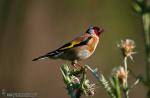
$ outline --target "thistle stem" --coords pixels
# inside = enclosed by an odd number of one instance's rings
[[[115,83],[116,90],[116,94],[117,98],[121,98],[121,92],[120,85],[118,77],[115,77],[114,81]]]
[[[100,76],[97,72],[97,70],[93,70],[90,66],[86,65],[85,66],[92,74],[102,85],[106,90],[108,94],[109,94],[111,98],[122,98],[120,97],[116,97],[116,96],[112,90],[112,88],[109,83],[101,73]]]
[[[129,98],[129,91],[128,87],[127,76],[126,78],[125,82],[126,81],[124,85],[123,91],[124,95],[125,98]],[[127,61],[127,55],[124,59],[124,63],[125,71],[128,75]]]
[[[145,13],[142,15],[142,19],[144,28],[144,32],[145,44],[146,56],[147,60],[146,69],[146,85],[148,88],[148,95],[147,93],[148,98],[150,98],[150,13]]]
[[[142,19],[144,28],[144,33],[145,41],[145,45],[147,60],[147,68],[146,66],[147,74],[147,82],[150,82],[150,13],[146,13],[142,15]]]
[[[124,61],[125,72],[128,74],[127,61],[127,56],[126,58],[125,56]],[[128,87],[127,78],[126,76],[125,88],[127,88]]]
[[[141,10],[135,9],[138,14],[138,11],[141,15],[142,20],[143,24],[144,34],[145,47],[146,55],[146,64],[147,62],[146,67],[146,78],[143,82],[142,80],[143,83],[148,89],[147,97],[150,98],[150,0],[136,0],[137,3],[140,9]],[[141,4],[138,4],[139,3]]]

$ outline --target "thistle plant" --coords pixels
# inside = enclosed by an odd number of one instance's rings
[[[138,77],[137,80],[131,85],[128,84],[128,76],[130,73],[130,71],[128,69],[128,65],[127,60],[129,59],[133,61],[133,56],[131,56],[137,53],[134,50],[136,46],[133,40],[129,39],[125,39],[127,40],[121,40],[121,42],[122,43],[118,44],[119,49],[121,50],[124,57],[124,62],[122,66],[114,67],[109,78],[108,80],[102,73],[98,73],[97,67],[96,69],[92,69],[90,66],[86,65],[80,68],[71,68],[67,65],[63,65],[61,66],[61,70],[64,82],[66,84],[66,88],[68,92],[68,93],[71,97],[72,98],[79,98],[82,96],[80,95],[93,96],[94,94],[94,92],[97,87],[98,86],[94,83],[91,83],[89,79],[87,77],[87,71],[89,70],[92,74],[99,82],[106,91],[108,95],[112,98],[129,98],[129,92],[139,81]]]
[[[95,86],[96,86],[93,82],[92,84],[88,78],[87,80],[86,72],[86,68],[76,69],[75,68],[71,69],[68,65],[62,65],[61,68],[61,70],[64,82],[66,84],[66,88],[68,92],[68,93],[71,97],[72,98],[80,98],[81,96],[81,95],[85,94],[83,95],[90,96],[88,95],[93,96],[94,94]]]

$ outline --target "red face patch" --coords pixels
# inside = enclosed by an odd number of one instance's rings
[[[98,36],[104,31],[103,28],[101,28],[94,26],[96,27],[93,27],[95,34]]]

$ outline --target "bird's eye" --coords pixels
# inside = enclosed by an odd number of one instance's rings
[[[93,29],[88,29],[86,33],[87,33],[91,34],[93,31]]]
[[[89,29],[88,30],[87,28],[86,33],[89,33]]]
[[[93,31],[93,27],[89,27],[86,32],[87,33],[91,34]]]
[[[86,33],[90,33],[90,29],[87,29]]]

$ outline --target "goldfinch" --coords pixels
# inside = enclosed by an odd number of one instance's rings
[[[54,59],[59,59],[71,61],[71,63],[74,67],[75,66],[79,63],[77,62],[88,58],[92,55],[96,48],[99,42],[99,38],[101,34],[103,31],[103,29],[96,26],[93,27],[89,27],[83,35],[74,39],[68,43],[53,51],[45,54],[46,55],[43,55],[32,60],[33,61],[35,61],[49,58]]]

